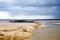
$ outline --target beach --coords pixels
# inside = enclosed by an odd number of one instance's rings
[[[31,38],[27,40],[60,40],[60,24],[58,22],[54,21],[55,22],[51,21],[37,21],[42,23],[46,26],[33,31],[32,33],[33,34],[32,37],[29,37]],[[21,23],[14,23],[4,22],[0,22],[0,32],[2,32],[2,30],[6,30],[4,29],[11,30],[16,29],[21,26],[26,27],[26,28],[31,30],[32,29],[33,30],[34,28],[32,27],[36,25],[36,23],[23,23],[25,22]],[[32,31],[27,31],[30,32]],[[4,24],[4,25],[3,26],[3,24]],[[8,28],[8,26],[9,26],[9,27]],[[6,28],[5,29],[5,27],[6,27]]]

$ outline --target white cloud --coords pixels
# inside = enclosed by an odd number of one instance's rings
[[[23,10],[21,11],[25,10],[30,11],[37,10],[39,8],[37,7],[26,7],[16,6],[12,6],[7,9],[12,10]]]
[[[13,3],[17,0],[0,0],[1,1],[9,3]]]
[[[31,16],[30,14],[30,16],[23,14],[16,15],[14,16],[9,14],[9,12],[5,11],[0,11],[0,19],[53,19],[55,17],[53,16],[42,15],[33,15]]]
[[[5,6],[9,6],[7,7],[12,6],[17,3],[17,0],[0,0],[1,3],[5,3]]]
[[[9,4],[14,4],[18,1],[16,0],[5,0],[3,1]]]
[[[9,19],[9,12],[5,11],[0,11],[0,19]]]
[[[5,0],[0,0],[0,2],[3,1]]]
[[[43,15],[35,15],[37,16],[34,15],[30,16],[22,14],[21,15],[17,15],[12,17],[14,19],[53,19],[54,17],[55,16],[51,16]]]

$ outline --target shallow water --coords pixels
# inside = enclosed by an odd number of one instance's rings
[[[33,35],[35,36],[31,37],[33,38],[29,40],[60,40],[60,25],[59,21],[42,21],[42,23],[43,23],[47,26],[43,28],[36,31],[35,32]]]

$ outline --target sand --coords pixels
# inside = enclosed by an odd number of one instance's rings
[[[3,22],[5,23],[1,22],[0,23],[0,40],[4,40],[2,39],[7,40],[28,40],[26,39],[31,40],[60,40],[60,24],[58,24],[54,23],[58,21],[52,22],[54,21],[47,21],[49,22],[45,21],[42,21],[43,24],[46,24],[44,25],[40,25],[42,24],[36,25],[39,23],[13,23]],[[38,26],[39,28],[36,27]],[[39,21],[38,20],[38,22],[39,22]],[[46,26],[46,27],[45,28],[45,26]],[[20,28],[19,29],[19,27],[20,27]],[[37,28],[37,31],[36,29]],[[17,30],[18,29],[20,30]],[[23,31],[23,29],[24,29],[24,30]],[[3,30],[5,31],[2,31]],[[7,30],[9,31],[6,31]],[[12,32],[12,30],[13,30],[13,31]],[[3,36],[3,34],[4,34],[4,35]],[[1,36],[2,36],[2,37],[1,38]]]
[[[16,23],[4,22],[0,22],[0,40],[27,40],[27,39],[32,37],[33,35],[34,30],[39,29],[37,28],[42,28],[43,26],[39,23],[35,22],[37,23]]]

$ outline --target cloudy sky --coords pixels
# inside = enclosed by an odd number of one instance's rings
[[[0,19],[60,19],[60,0],[0,0]]]

